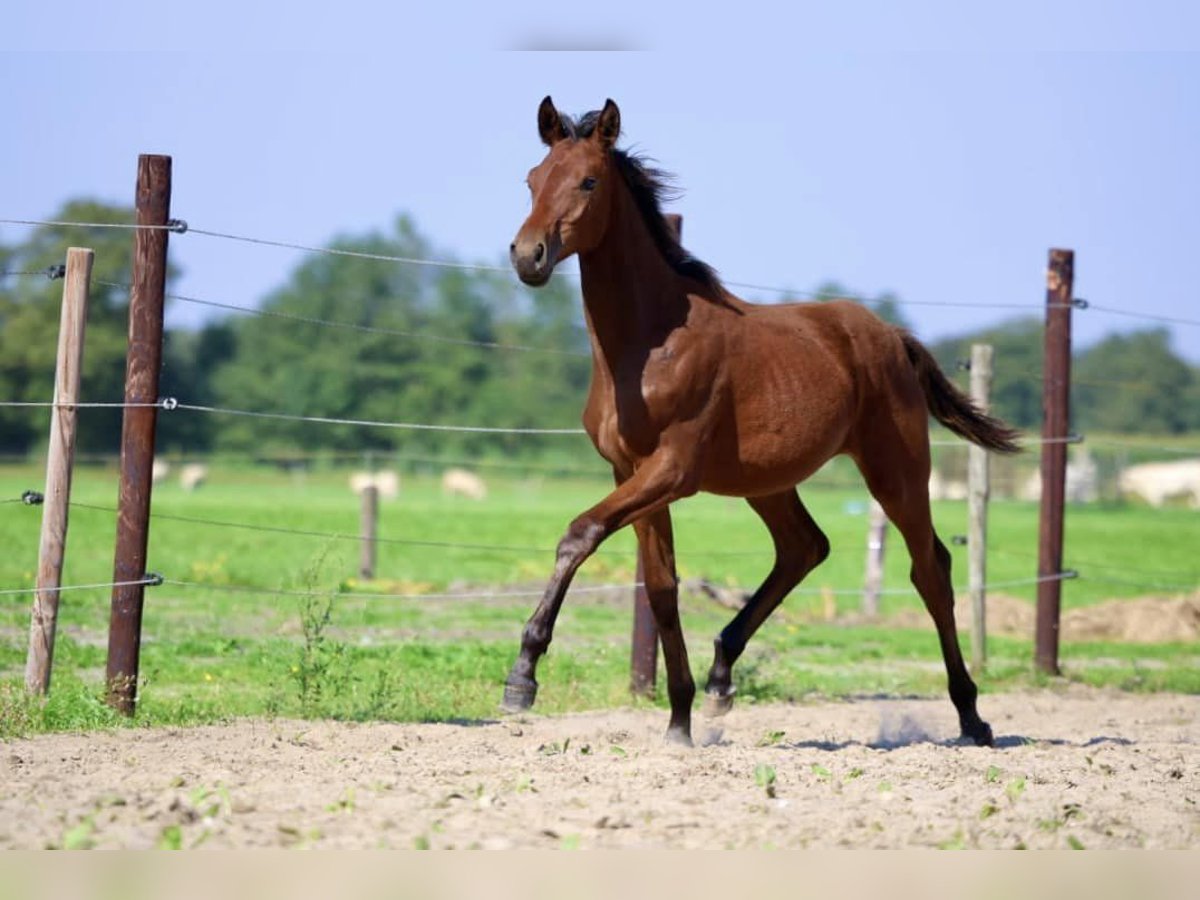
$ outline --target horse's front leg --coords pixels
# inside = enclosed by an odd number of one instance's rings
[[[663,649],[671,714],[666,740],[691,746],[691,710],[695,692],[695,685],[690,669],[684,637],[678,613],[678,581],[675,568],[672,526],[669,509],[662,509],[651,513],[633,524],[637,531],[643,567],[644,583]]]
[[[502,708],[511,712],[525,710],[533,705],[537,693],[536,666],[552,640],[554,624],[571,581],[579,567],[610,534],[641,517],[695,491],[696,485],[691,472],[667,453],[660,458],[652,457],[602,501],[573,520],[558,545],[554,571],[540,602],[523,631],[520,652],[506,681]]]

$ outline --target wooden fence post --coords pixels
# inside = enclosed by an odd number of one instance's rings
[[[645,587],[644,562],[639,546],[637,559],[635,596],[631,646],[631,674],[630,689],[633,694],[641,696],[652,696],[655,690],[657,670],[658,636],[657,627],[649,602],[648,594]],[[674,231],[678,241],[682,235],[682,216],[678,214],[665,214],[664,218]]]
[[[360,523],[361,547],[359,574],[363,579],[373,579],[375,575],[376,561],[378,504],[379,492],[376,485],[372,484],[365,487],[362,494]]]
[[[862,611],[865,616],[873,618],[879,616],[879,599],[882,588],[886,539],[888,520],[881,505],[872,498],[869,502],[869,517],[865,571],[865,579],[862,600]]]
[[[1051,249],[1049,256],[1047,283],[1043,378],[1043,421],[1041,453],[1041,503],[1040,508],[1038,578],[1047,579],[1038,583],[1035,643],[1035,663],[1038,671],[1058,675],[1059,626],[1061,603],[1061,583],[1064,512],[1069,407],[1071,337],[1071,311],[1073,303],[1073,250]]]
[[[123,412],[118,513],[112,599],[106,676],[109,703],[127,716],[135,712],[146,567],[157,407],[127,405]],[[135,230],[125,393],[125,404],[157,404],[162,353],[163,313],[167,255],[172,160],[169,156],[143,155],[139,156],[136,195],[136,221],[139,226],[158,226]]]
[[[986,545],[988,502],[990,495],[990,469],[988,452],[971,443],[968,448],[968,582],[972,608],[972,668],[977,674],[983,670],[986,663]],[[974,344],[971,349],[970,378],[970,395],[976,406],[985,413],[989,410],[993,363],[993,346],[984,344]]]
[[[45,695],[50,687],[62,572],[65,555],[76,432],[79,393],[90,284],[94,253],[91,249],[70,248],[67,253],[57,356],[53,407],[51,414],[46,480],[39,552],[36,591],[33,604],[25,680],[28,692]]]

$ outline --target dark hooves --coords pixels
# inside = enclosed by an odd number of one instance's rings
[[[526,683],[506,683],[501,706],[502,711],[512,713],[518,713],[526,711],[534,705],[538,686],[533,682]]]
[[[734,700],[735,690],[731,688],[726,692],[722,693],[716,692],[706,692],[702,712],[706,718],[716,718],[726,715],[732,708]]]
[[[664,743],[672,745],[690,748],[694,746],[690,732],[690,728],[670,726],[664,736]]]
[[[994,739],[992,729],[988,723],[981,721],[969,728],[963,727],[963,736],[970,739],[978,746],[994,747]]]

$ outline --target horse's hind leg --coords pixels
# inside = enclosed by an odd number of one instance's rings
[[[962,733],[979,745],[992,746],[993,738],[991,727],[979,717],[976,707],[977,689],[967,670],[958,641],[955,622],[950,554],[933,529],[928,493],[929,464],[927,450],[906,456],[903,442],[893,435],[886,440],[872,441],[871,446],[885,448],[872,455],[864,455],[856,460],[867,481],[868,486],[904,539],[912,560],[911,579],[935,623],[948,677],[949,694],[958,714]]]
[[[722,715],[731,708],[734,692],[731,676],[732,666],[742,653],[751,636],[803,577],[827,557],[829,550],[828,540],[807,511],[794,488],[776,494],[757,498],[748,498],[748,502],[769,529],[775,544],[776,561],[768,577],[715,641],[714,661],[707,679],[705,713],[710,716]]]

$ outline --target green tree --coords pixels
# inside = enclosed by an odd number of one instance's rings
[[[1042,416],[1042,383],[1043,325],[1037,318],[1028,317],[1014,319],[971,333],[933,343],[929,348],[943,369],[956,379],[961,387],[968,388],[968,378],[959,363],[970,359],[970,348],[973,343],[991,344],[995,350],[991,403],[992,411],[1009,423],[1022,429],[1036,429],[1040,427]]]
[[[576,290],[568,279],[556,278],[551,286],[530,294],[502,273],[425,267],[332,255],[315,255],[305,260],[261,308],[267,315],[234,320],[232,355],[215,376],[219,406],[344,419],[515,427],[561,425],[568,408],[571,422],[577,421],[586,381],[587,359],[578,356],[524,352],[479,344],[550,346],[577,352],[587,346],[572,324],[580,316]],[[221,418],[216,440],[221,447],[278,451],[304,449],[443,451],[474,453],[500,446],[511,453],[538,448],[536,439],[242,418]],[[333,246],[387,255],[423,258],[439,257],[409,219],[400,217],[390,232],[341,237]],[[331,322],[350,323],[353,328],[333,327]]]
[[[128,284],[131,278],[132,234],[129,230],[43,226],[33,229],[22,243],[2,249],[0,257],[6,270],[33,271],[64,263],[68,247],[85,247],[95,250],[81,381],[82,401],[120,402],[123,398],[127,334]],[[63,283],[36,276],[0,279],[0,399],[42,402],[52,398]],[[49,424],[49,410],[0,408],[0,450],[22,453],[44,446]],[[89,409],[80,411],[77,444],[80,452],[112,452],[120,446],[121,410]],[[87,200],[71,200],[52,217],[56,220],[90,222],[130,222],[133,215],[131,209]]]
[[[1192,370],[1171,351],[1169,332],[1163,327],[1124,334],[1113,334],[1079,354],[1073,365],[1073,404],[1078,406],[1077,422],[1082,429],[1093,431],[1180,433],[1197,426],[1195,404],[1186,402],[1189,395],[1195,396],[1195,378]]]

